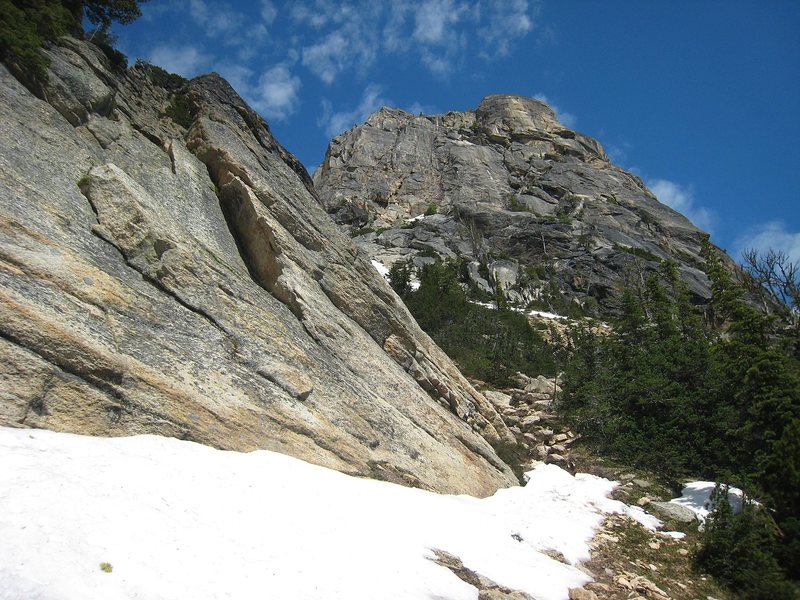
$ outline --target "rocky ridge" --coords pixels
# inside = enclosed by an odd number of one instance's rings
[[[564,127],[545,103],[518,95],[488,95],[474,111],[415,116],[399,109],[383,108],[330,143],[324,161],[312,177],[326,211],[376,260],[387,266],[410,259],[417,267],[438,257],[465,261],[473,285],[489,294],[498,282],[512,302],[553,310],[563,308],[563,295],[590,313],[607,314],[617,311],[623,285],[667,260],[674,261],[698,303],[710,298],[709,282],[701,270],[700,245],[703,232],[674,210],[660,203],[640,178],[613,165],[598,141]]]
[[[68,38],[46,51],[51,61],[49,81],[37,99],[0,64],[0,383],[0,424],[98,435],[161,434],[234,450],[271,449],[347,472],[443,491],[486,495],[513,482],[513,474],[490,447],[513,437],[492,405],[474,389],[420,328],[368,260],[322,211],[304,167],[274,140],[265,122],[217,75],[199,77],[174,94],[151,83],[143,69],[114,72],[103,54],[90,44]],[[167,116],[179,99],[188,113],[185,127]]]

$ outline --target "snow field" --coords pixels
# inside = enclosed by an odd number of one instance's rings
[[[96,438],[39,430],[0,428],[0,598],[33,600],[263,598],[298,599],[477,599],[477,590],[430,560],[436,548],[459,557],[465,566],[509,588],[522,590],[542,600],[568,598],[568,588],[583,585],[589,578],[572,565],[589,557],[588,542],[607,512],[628,512],[630,507],[607,498],[615,483],[583,473],[574,477],[553,465],[540,465],[530,472],[526,487],[504,489],[487,499],[439,494],[346,475],[273,452],[229,453],[186,441],[149,435],[121,438]],[[541,552],[549,548],[562,553],[570,565],[553,560]],[[103,561],[113,565],[110,574],[99,569]]]

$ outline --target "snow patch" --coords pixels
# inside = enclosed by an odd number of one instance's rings
[[[372,266],[376,269],[381,276],[388,279],[389,273],[390,270],[382,263],[373,259],[369,262],[371,262]]]
[[[372,259],[371,264],[386,281],[389,282],[389,277],[390,269],[385,265],[379,261]],[[416,291],[420,286],[420,282],[416,276],[412,275],[409,280],[409,286],[412,290]]]
[[[535,310],[530,310],[514,307],[510,307],[512,311],[531,316],[536,316],[547,319],[562,320],[567,320],[567,317],[553,313]],[[474,301],[469,301],[472,304],[481,306],[491,310],[498,310],[497,303]]]
[[[641,508],[637,506],[632,506],[624,505],[625,507],[622,512],[649,530],[654,531],[658,530],[663,524],[658,518],[646,512]]]
[[[670,502],[689,508],[697,515],[702,523],[714,508],[714,501],[712,501],[711,496],[715,489],[717,483],[706,481],[694,481],[686,484],[682,491],[682,496],[671,500]],[[738,513],[742,511],[743,497],[743,492],[739,488],[724,486],[727,487],[728,495],[728,500],[734,513]]]
[[[548,319],[562,320],[566,320],[567,317],[553,313],[541,311],[531,310],[526,313],[533,316],[537,316]]]
[[[357,478],[268,451],[244,453],[217,450],[190,442],[149,435],[121,438],[95,438],[48,431],[0,428],[0,597],[46,600],[229,598],[261,597],[334,600],[440,598],[476,600],[477,590],[431,560],[435,548],[460,557],[465,566],[505,586],[522,590],[541,600],[566,600],[569,588],[583,585],[589,578],[574,565],[590,557],[588,543],[607,512],[627,512],[625,504],[607,498],[616,483],[588,474],[571,475],[555,466],[541,464],[528,473],[527,486],[500,490],[489,499],[443,495],[380,481]],[[570,565],[553,560],[541,551],[551,549],[562,553]],[[110,563],[112,572],[101,570],[101,563]]]

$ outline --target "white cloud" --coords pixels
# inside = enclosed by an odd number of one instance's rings
[[[353,62],[355,58],[352,53],[353,47],[341,32],[335,31],[327,36],[320,43],[304,48],[302,63],[327,84],[332,83],[338,74]]]
[[[478,34],[482,42],[481,54],[485,57],[505,56],[509,53],[512,41],[528,34],[534,28],[534,17],[539,13],[539,6],[537,2],[531,9],[528,0],[490,0],[482,9],[479,22],[483,25],[478,28]]]
[[[561,108],[555,104],[543,93],[537,93],[532,97],[549,105],[556,114],[557,119],[566,127],[570,129],[575,129],[577,125],[577,118],[574,114],[561,110]]]
[[[690,187],[684,187],[672,181],[661,179],[647,181],[648,186],[660,201],[685,216],[697,226],[705,231],[711,231],[716,220],[716,216],[710,209],[696,204],[694,197],[694,190]]]
[[[193,21],[202,28],[206,36],[213,38],[220,38],[225,45],[248,48],[249,54],[240,58],[247,59],[252,57],[255,47],[263,45],[267,41],[268,35],[267,29],[263,23],[255,23],[244,14],[235,10],[228,5],[216,2],[211,4],[206,0],[188,0],[188,12]],[[269,24],[267,17],[271,14],[269,8],[272,3],[266,0],[262,4],[262,18]]]
[[[415,22],[415,27],[412,35],[415,40],[427,44],[443,44],[449,41],[456,33],[450,27],[458,22],[464,9],[456,4],[451,0],[426,0],[416,7]]]
[[[277,16],[278,12],[271,0],[261,0],[261,16],[265,24],[268,26],[272,25],[272,24]]]
[[[299,91],[302,83],[297,76],[293,76],[287,66],[281,64],[274,66],[262,74],[256,86],[247,93],[252,105],[256,110],[269,119],[275,119],[282,120],[287,118],[296,111],[299,104]]]
[[[622,140],[615,143],[607,144],[609,145],[604,144],[606,152],[611,162],[615,164],[620,165],[626,161],[628,156],[628,152],[632,146],[631,143],[625,140]]]
[[[368,116],[383,106],[391,105],[390,101],[382,97],[382,90],[380,86],[371,83],[365,88],[359,106],[349,111],[334,112],[332,105],[329,101],[323,99],[323,114],[318,121],[318,125],[324,128],[327,135],[331,138],[343,132],[358,123],[365,121]]]
[[[311,0],[303,2],[295,2],[289,12],[290,21],[297,27],[303,50],[303,64],[324,82],[330,84],[343,72],[349,70],[367,70],[381,52],[414,56],[435,75],[446,76],[466,63],[469,53],[489,59],[508,54],[513,42],[526,35],[533,29],[538,3],[527,0],[483,0],[468,2],[460,0],[407,0],[391,2],[377,0],[354,0],[336,3],[329,0]],[[314,29],[310,33],[302,29]]]
[[[321,28],[329,22],[329,18],[332,13],[327,9],[331,8],[324,2],[316,1],[315,3],[295,2],[289,14],[291,18],[295,23],[299,23],[310,26],[316,29]]]
[[[192,77],[202,72],[209,71],[212,61],[210,57],[194,46],[171,46],[158,46],[152,49],[148,56],[148,60],[154,64],[163,68],[170,72],[176,73],[185,77]]]
[[[800,232],[793,233],[787,230],[787,225],[782,221],[772,221],[752,227],[734,242],[734,249],[738,257],[744,250],[755,249],[762,253],[771,249],[786,253],[792,263],[800,263]]]
[[[421,58],[423,64],[433,73],[444,77],[451,73],[453,69],[450,59],[446,56],[441,56],[428,50],[423,50]]]

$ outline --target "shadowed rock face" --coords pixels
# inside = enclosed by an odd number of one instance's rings
[[[707,279],[700,270],[700,230],[681,215],[658,201],[639,178],[611,164],[599,142],[560,125],[551,108],[536,99],[497,94],[484,99],[476,110],[418,117],[396,109],[381,109],[362,124],[334,139],[313,179],[324,206],[348,232],[359,234],[356,241],[373,257],[387,265],[412,258],[418,266],[433,256],[467,258],[475,283],[488,289],[490,282],[478,275],[488,270],[493,280],[502,282],[511,300],[521,304],[546,298],[554,281],[556,291],[604,314],[616,312],[625,280],[657,267],[660,260],[673,260],[699,303],[710,297]],[[410,222],[427,211],[438,213]]]
[[[91,45],[67,39],[51,51],[52,71],[43,102],[33,96],[0,66],[0,424],[97,435],[162,434],[235,450],[272,449],[347,472],[383,478],[442,491],[486,495],[515,479],[488,444],[510,436],[496,412],[420,329],[358,248],[337,228],[315,199],[311,180],[297,160],[276,143],[265,123],[215,74],[194,79],[183,92],[192,110],[188,132],[163,116],[171,98],[135,68],[124,74],[110,72],[104,57]]]

